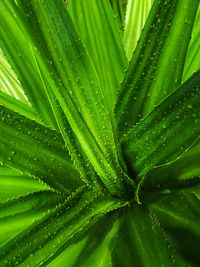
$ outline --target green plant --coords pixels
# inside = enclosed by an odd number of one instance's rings
[[[130,0],[126,1],[120,0],[68,0],[66,4],[61,0],[0,0],[0,45],[1,49],[0,76],[0,161],[2,165],[0,169],[0,266],[84,266],[88,267],[109,266],[150,266],[199,266],[200,218],[200,144],[198,140],[200,133],[200,60],[199,51],[200,17],[199,0],[153,0]]]

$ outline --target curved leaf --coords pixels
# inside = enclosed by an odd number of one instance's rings
[[[178,182],[186,179],[192,178],[198,176],[200,176],[200,140],[198,139],[196,143],[186,152],[178,159],[171,163],[160,167],[154,168],[148,173],[143,185],[144,189],[150,190],[154,188],[159,188],[163,186],[167,187],[168,183],[169,185],[170,183],[172,187],[174,182],[178,185]]]
[[[51,191],[43,191],[39,192],[36,192],[28,195],[11,200],[0,205],[0,230],[1,234],[0,239],[0,246],[4,245],[8,242],[24,229],[30,226],[33,222],[38,220],[44,216],[50,209],[54,209],[59,203],[63,202],[65,196]]]
[[[87,158],[86,163],[79,160],[75,164],[86,170],[82,176],[89,185],[95,186],[99,189],[102,185],[115,196],[124,194],[130,187],[131,181],[121,170],[118,160],[118,147],[115,143],[115,139],[110,117],[91,61],[74,27],[64,4],[61,0],[51,1],[52,3],[44,1],[40,2],[36,0],[30,1],[23,0],[20,4],[19,10],[24,12],[24,17],[20,17],[27,29],[27,36],[32,39],[33,53],[47,91],[51,100],[56,97],[53,101],[53,106],[57,105],[57,100],[62,109],[55,107],[63,112],[68,121],[65,125],[65,132],[67,133],[64,137],[72,158],[76,161],[78,156],[76,144],[77,140]],[[98,175],[94,182],[86,174],[92,167]],[[14,9],[18,10],[17,5]],[[62,113],[59,117],[63,118]],[[32,15],[29,17],[30,11]],[[75,136],[75,140],[71,136]]]
[[[11,96],[6,93],[0,91],[0,104],[11,110],[16,112],[30,119],[35,120],[40,123],[41,123],[41,121],[38,115],[29,105],[22,102]]]
[[[6,165],[17,169],[25,173],[39,178],[51,186],[60,191],[66,193],[70,193],[82,184],[82,182],[79,178],[79,173],[74,168],[71,161],[60,134],[52,130],[22,116],[9,110],[2,106],[0,106],[0,162]]]
[[[180,85],[181,81],[186,54],[189,43],[194,21],[198,6],[200,0],[167,0],[165,1],[155,0],[149,15],[142,34],[134,54],[130,63],[122,85],[116,108],[116,117],[118,121],[120,136],[124,134],[142,118],[152,111],[154,105],[158,104],[178,86]]]
[[[86,227],[91,227],[97,220],[110,210],[117,208],[125,203],[103,196],[99,196],[92,191],[91,190],[85,191],[85,187],[79,190],[71,197],[62,204],[48,214],[41,220],[36,222],[26,230],[22,232],[5,244],[0,250],[0,265],[7,263],[7,266],[12,266],[17,262],[22,266],[35,266],[45,264],[45,261],[49,261],[52,256],[53,259],[54,253],[59,254],[59,250],[62,250],[62,247],[66,245],[74,235],[78,235]]]
[[[43,190],[50,190],[50,187],[46,184],[43,183],[37,179],[33,179],[33,178],[27,175],[22,174],[18,171],[7,167],[8,166],[0,166],[0,203],[5,202],[5,201],[14,197],[26,195],[30,193],[31,193]]]
[[[150,210],[156,214],[162,225],[170,234],[176,240],[176,244],[177,248],[185,259],[193,266],[199,266],[199,253],[200,231],[200,202],[193,194],[183,193],[179,192],[165,196],[160,200],[150,205]]]
[[[200,121],[198,117],[200,110],[200,72],[196,72],[191,78],[175,91],[158,106],[139,124],[126,136],[124,137],[123,142],[124,154],[130,167],[137,177],[138,182],[152,167],[168,163],[175,160],[189,148],[200,135]]]

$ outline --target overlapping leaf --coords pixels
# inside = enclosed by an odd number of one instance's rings
[[[120,135],[124,134],[142,118],[152,111],[155,104],[158,104],[178,86],[181,82],[184,64],[195,17],[198,8],[199,0],[191,1],[170,0],[162,1],[156,0],[153,5],[149,15],[142,34],[124,79],[116,108],[116,115],[119,127]]]
[[[40,191],[42,192],[37,192],[5,202],[5,203],[0,204],[0,229],[1,233],[0,240],[0,246],[4,245],[13,238],[24,229],[30,226],[34,222],[38,220],[44,216],[50,209],[54,209],[58,204],[64,201],[64,195],[60,194],[50,191]],[[5,266],[6,264],[2,265]]]
[[[64,5],[62,1],[58,0],[51,3],[41,2],[35,0],[31,2],[22,1],[18,10],[18,6],[12,3],[17,13],[19,11],[23,11],[26,16],[22,17],[18,15],[26,28],[28,38],[31,38],[31,44],[40,73],[47,90],[49,90],[51,99],[55,96],[59,103],[67,119],[65,140],[71,154],[76,160],[78,155],[76,145],[77,141],[68,137],[74,135],[78,141],[87,158],[86,163],[79,160],[76,164],[85,168],[85,174],[87,173],[87,165],[92,165],[95,171],[102,180],[93,181],[98,185],[103,183],[110,192],[115,195],[124,194],[120,192],[126,191],[123,180],[130,182],[126,175],[122,173],[118,161],[118,148],[116,145],[110,117],[92,64],[86,50],[80,40]],[[85,175],[88,183],[93,183],[89,177]],[[58,105],[54,100],[53,106]],[[30,11],[32,15],[29,17]]]
[[[198,117],[200,110],[199,100],[200,98],[200,72],[197,72],[186,82],[182,86],[176,90],[158,106],[139,124],[126,136],[124,138],[123,142],[124,154],[130,167],[137,176],[138,182],[152,167],[168,163],[176,159],[188,149],[200,135],[200,121]]]
[[[37,177],[44,181],[51,186],[60,191],[66,193],[70,193],[82,184],[81,180],[79,178],[79,173],[74,168],[64,144],[63,140],[60,134],[52,130],[22,116],[9,110],[2,106],[0,106],[0,162],[9,166],[17,169],[24,173]]]
[[[108,211],[117,208],[122,205],[125,205],[121,202],[104,196],[99,196],[90,190],[86,191],[82,188],[66,201],[48,214],[43,218],[33,224],[27,229],[20,233],[14,238],[7,242],[0,250],[0,264],[3,265],[12,266],[17,263],[23,266],[29,265],[34,266],[43,264],[56,254],[59,254],[59,250],[62,251],[62,247],[66,245],[74,235],[78,234],[86,227],[91,227],[97,219],[104,215]]]
[[[39,191],[46,190],[50,190],[49,186],[38,179],[34,179],[34,178],[27,175],[23,175],[18,171],[10,168],[6,166],[1,166],[0,169],[0,203],[4,202],[9,199],[13,199],[15,197],[27,195],[27,194]]]

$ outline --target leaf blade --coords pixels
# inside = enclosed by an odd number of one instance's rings
[[[197,117],[199,110],[199,96],[200,76],[200,72],[196,72],[191,78],[175,91],[158,106],[139,124],[130,132],[130,134],[124,137],[124,142],[123,146],[125,155],[130,166],[135,172],[139,181],[152,167],[165,164],[175,160],[194,143],[199,136],[200,132],[200,123]],[[179,133],[183,137],[179,138]]]
[[[182,1],[175,1],[171,0],[165,1],[156,0],[154,3],[148,18],[143,32],[132,59],[130,63],[122,85],[115,111],[120,132],[120,137],[136,124],[140,119],[145,117],[148,113],[152,111],[153,107],[158,104],[178,86],[180,85],[181,81],[186,54],[190,39],[193,24],[198,7],[199,1],[190,1],[186,0]],[[168,70],[167,80],[166,78],[166,69]]]
[[[0,143],[1,147],[0,156],[0,161],[6,165],[17,169],[27,174],[40,178],[56,189],[69,194],[82,184],[79,178],[79,173],[74,168],[71,161],[60,134],[52,130],[22,116],[9,110],[2,106],[0,106],[0,135],[1,139]]]

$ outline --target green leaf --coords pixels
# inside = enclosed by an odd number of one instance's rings
[[[123,139],[123,151],[130,168],[137,177],[138,181],[151,169],[156,166],[165,164],[175,160],[189,148],[200,135],[200,121],[198,117],[200,110],[199,100],[200,96],[200,72],[197,72],[158,106],[139,124]]]
[[[0,39],[0,46],[12,68],[16,74],[28,99],[31,104],[33,108],[38,114],[46,125],[50,126],[54,129],[57,127],[53,113],[52,113],[48,98],[43,87],[43,85],[37,71],[31,51],[28,39],[26,39],[25,34],[25,30],[19,18],[15,13],[14,4],[14,0],[10,1],[1,1],[0,6],[1,11],[0,14],[0,21],[1,19],[0,30],[1,34]],[[12,83],[12,91],[18,91],[18,85],[14,86]]]
[[[68,246],[63,250],[63,252],[50,262],[49,267],[57,267],[55,266],[64,267],[78,267],[82,266],[93,267],[93,266],[98,267],[107,267],[112,266],[111,255],[116,236],[118,233],[119,220],[117,220],[118,211],[114,211],[116,212],[107,214],[96,223],[92,228],[81,235],[77,238],[72,239]]]
[[[127,62],[117,24],[115,20],[108,0],[99,1],[99,0],[88,1],[80,0],[72,1],[74,0],[68,0],[68,9],[74,23],[78,30],[83,41],[87,48],[96,69],[105,101],[112,117],[114,116],[113,111],[117,96],[117,90],[119,87],[119,82],[123,81],[124,70],[127,66]]]
[[[199,24],[200,26],[200,4],[198,10],[196,17],[192,33],[192,36],[188,50],[185,64],[183,76],[182,81],[184,81],[188,79],[194,72],[199,70],[200,68],[200,40],[199,42],[200,29]]]
[[[125,25],[123,39],[124,46],[128,60],[131,60],[134,51],[136,47],[144,26],[146,22],[148,15],[154,0],[128,0],[127,8],[126,13]]]
[[[50,190],[50,188],[47,184],[43,183],[38,179],[34,179],[34,178],[27,175],[22,175],[19,171],[9,168],[5,166],[1,166],[0,169],[0,203],[17,196],[27,195],[27,194],[43,190]]]
[[[59,250],[62,251],[62,247],[68,243],[72,237],[81,233],[86,226],[87,229],[93,225],[97,220],[99,218],[109,211],[124,205],[124,203],[104,196],[99,196],[90,190],[86,191],[82,188],[66,201],[48,214],[47,216],[39,221],[34,223],[27,229],[5,244],[0,250],[0,263],[1,265],[6,263],[7,266],[12,266],[17,262],[22,266],[30,265],[31,266],[45,265],[46,261],[50,262],[50,258],[53,258],[54,254],[59,254]]]
[[[0,48],[0,90],[8,94],[25,103],[27,103],[27,99],[24,94],[23,90],[17,78],[15,73],[14,73],[6,59],[5,55],[4,55],[2,50]],[[14,88],[15,90],[12,89]]]
[[[123,35],[124,26],[125,24],[125,20],[127,4],[128,0],[110,0],[110,3],[112,7],[113,11],[115,15],[115,19],[117,20],[118,25],[121,32],[121,35]]]
[[[0,239],[0,244],[1,246],[5,244],[23,230],[31,225],[35,221],[43,217],[50,209],[54,209],[59,203],[63,202],[65,196],[51,191],[40,191],[42,192],[37,192],[5,202],[5,203],[0,204],[0,230],[1,234]]]
[[[139,206],[134,203],[132,207],[126,210],[128,211],[122,213],[120,228],[115,241],[115,246],[112,252],[113,266],[118,266],[122,267],[131,266],[141,266],[145,267],[154,266],[184,266],[184,262],[178,254],[173,244],[167,240],[166,236],[157,219],[152,213],[148,211],[145,207]]]
[[[30,119],[35,120],[40,123],[41,123],[41,121],[38,115],[29,105],[22,102],[4,92],[0,91],[0,104],[11,110],[16,112]]]
[[[140,119],[145,117],[148,113],[152,111],[153,107],[158,104],[176,88],[181,82],[184,64],[187,50],[189,43],[193,25],[199,2],[199,0],[168,0],[164,1],[156,0],[153,5],[146,23],[142,34],[134,54],[130,63],[122,85],[116,108],[116,115],[118,122],[119,130],[121,135],[125,133],[137,123]]]
[[[66,117],[68,122],[62,122],[62,127],[66,126],[64,137],[70,153],[75,162],[81,151],[83,151],[87,158],[86,162],[79,161],[74,163],[79,167],[84,169],[85,174],[93,168],[98,175],[96,180],[92,179],[88,175],[84,177],[86,182],[90,185],[95,185],[98,189],[103,184],[111,194],[121,196],[129,189],[131,181],[126,175],[122,173],[118,160],[118,147],[115,143],[115,139],[110,117],[98,81],[97,76],[87,52],[78,36],[65,6],[61,0],[40,2],[36,0],[28,1],[23,0],[20,4],[19,10],[25,12],[25,16],[20,18],[26,26],[30,38],[32,38],[32,50],[39,68],[41,76],[45,85],[55,112],[62,112],[56,120],[63,121],[62,111]],[[78,140],[81,150],[76,145]],[[127,190],[123,180],[128,184]],[[30,11],[32,15],[29,17]],[[60,105],[62,109],[56,105]]]
[[[186,179],[186,181],[190,178],[198,176],[200,176],[200,141],[198,138],[198,141],[187,151],[179,158],[173,162],[169,164],[156,168],[153,169],[148,173],[143,185],[144,189],[150,190],[154,188],[159,188],[166,185],[170,184],[173,186],[174,181],[178,186],[178,182]]]
[[[162,225],[174,238],[176,240],[177,248],[185,259],[189,261],[190,264],[195,264],[191,266],[199,266],[199,253],[200,231],[200,202],[193,194],[183,193],[179,192],[165,196],[160,200],[155,203],[151,204],[149,208],[152,212],[156,214]]]
[[[60,191],[66,193],[70,193],[83,184],[79,178],[79,173],[74,168],[71,161],[60,134],[52,130],[22,116],[9,110],[0,105],[0,162],[6,165],[19,170],[24,173],[44,180],[47,184]]]

